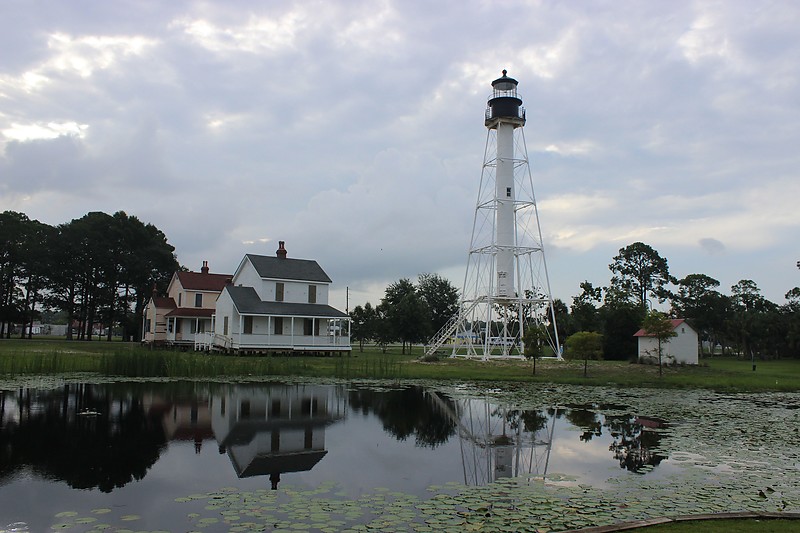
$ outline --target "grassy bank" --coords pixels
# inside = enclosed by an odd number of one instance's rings
[[[530,361],[502,361],[484,362],[443,357],[433,362],[421,362],[422,349],[416,346],[412,354],[402,354],[399,347],[389,348],[385,354],[373,346],[360,352],[356,349],[350,356],[334,357],[230,356],[166,350],[149,350],[136,344],[117,342],[85,342],[57,340],[11,340],[0,340],[0,375],[43,374],[74,372],[91,372],[109,376],[150,377],[187,377],[194,378],[252,376],[290,376],[356,378],[514,381],[636,387],[701,388],[750,391],[763,390],[800,391],[800,360],[758,361],[755,373],[749,360],[722,358],[704,359],[699,366],[665,367],[663,376],[659,377],[657,366],[633,364],[616,361],[590,361],[588,377],[583,377],[583,362],[543,360],[537,362],[535,376]]]
[[[737,520],[729,519],[727,520],[709,520],[693,522],[682,522],[652,526],[640,529],[640,533],[766,533],[799,531],[800,527],[800,521],[796,520],[774,519],[767,520],[751,519],[743,519]]]

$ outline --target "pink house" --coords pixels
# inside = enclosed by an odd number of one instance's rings
[[[157,344],[193,346],[196,334],[211,331],[212,317],[215,311],[217,300],[225,285],[231,281],[231,274],[210,274],[208,264],[205,260],[200,272],[180,271],[174,273],[167,290],[167,296],[161,297],[154,294],[145,307],[143,319],[143,342],[150,344]]]

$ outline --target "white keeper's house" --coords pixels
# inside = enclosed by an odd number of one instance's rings
[[[232,282],[224,287],[216,303],[212,334],[199,338],[194,348],[238,352],[267,353],[271,352],[332,354],[350,352],[350,320],[347,314],[328,305],[330,278],[316,261],[288,258],[284,241],[280,241],[276,256],[245,255],[232,277]]]

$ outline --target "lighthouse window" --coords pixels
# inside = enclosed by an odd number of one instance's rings
[[[511,196],[511,187],[507,187],[506,192],[508,198],[512,197]]]

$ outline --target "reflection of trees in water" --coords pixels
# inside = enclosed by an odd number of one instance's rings
[[[529,433],[532,437],[547,425],[548,417],[542,410],[529,410],[509,409],[505,407],[498,406],[491,412],[491,416],[502,418],[504,423],[503,428],[505,434],[506,427],[511,432],[516,434],[520,430],[525,433]]]
[[[620,416],[606,416],[606,425],[609,429],[614,441],[609,448],[614,453],[614,457],[619,461],[621,468],[638,473],[644,473],[643,467],[649,465],[655,467],[667,457],[652,451],[658,447],[662,435],[648,428],[659,428],[664,426],[662,421],[655,419],[642,417],[638,418],[630,415],[622,415]]]
[[[0,421],[0,448],[2,452],[1,480],[27,467],[42,477],[65,481],[70,487],[83,489],[98,488],[105,493],[121,487],[133,480],[141,480],[156,461],[166,441],[162,427],[160,413],[152,414],[145,412],[141,394],[125,394],[114,396],[112,384],[68,384],[59,389],[42,391],[23,389],[15,393],[5,393],[1,410],[5,419]]]
[[[589,442],[594,437],[600,437],[605,427],[613,441],[609,448],[619,462],[621,468],[638,473],[644,473],[643,466],[657,466],[667,457],[651,451],[659,446],[661,435],[652,429],[664,427],[664,422],[657,419],[636,416],[628,414],[621,415],[613,414],[606,415],[601,418],[598,411],[604,410],[613,411],[623,410],[625,406],[611,405],[574,405],[568,407],[564,414],[565,418],[573,425],[584,432],[580,435],[580,441]]]
[[[530,433],[534,434],[546,427],[548,420],[552,413],[546,414],[540,410],[525,410],[520,412],[520,419],[523,423],[523,430]]]
[[[441,408],[426,398],[425,390],[417,385],[402,389],[385,391],[362,389],[350,391],[349,402],[352,409],[366,414],[373,413],[380,419],[385,430],[402,441],[414,434],[417,446],[434,448],[446,442],[456,432],[456,423]],[[452,412],[456,412],[457,408],[453,400],[442,394],[438,396],[450,407]]]
[[[574,426],[584,431],[580,437],[580,441],[587,442],[591,441],[594,436],[598,437],[602,435],[602,425],[597,413],[585,408],[573,407],[569,407],[565,413],[565,418]]]

